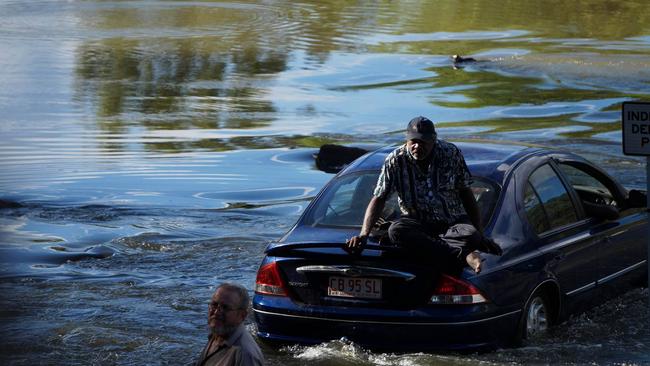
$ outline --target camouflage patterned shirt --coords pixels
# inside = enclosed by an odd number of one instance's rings
[[[454,224],[461,217],[467,215],[459,196],[459,189],[469,186],[472,182],[471,176],[461,152],[454,144],[437,139],[431,153],[433,157],[427,171],[422,171],[416,163],[416,159],[411,155],[405,144],[397,148],[386,157],[374,192],[374,196],[387,198],[392,192],[397,192],[399,205],[402,215],[419,220],[424,223],[445,223],[449,225]]]

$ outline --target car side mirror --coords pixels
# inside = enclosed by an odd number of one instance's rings
[[[639,208],[646,207],[647,203],[647,196],[645,191],[635,190],[637,189],[633,189],[629,191],[627,200],[627,206],[633,208]]]
[[[587,216],[606,220],[615,220],[620,217],[618,209],[614,205],[596,204],[586,201],[582,201],[583,207]]]

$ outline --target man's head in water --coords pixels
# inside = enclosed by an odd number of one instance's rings
[[[431,152],[435,143],[437,136],[433,123],[428,118],[420,116],[412,119],[409,123],[406,130],[407,148],[412,157],[419,161],[427,159]]]
[[[245,288],[234,284],[224,283],[217,288],[211,299],[208,310],[208,324],[213,336],[228,338],[246,318],[250,299]]]

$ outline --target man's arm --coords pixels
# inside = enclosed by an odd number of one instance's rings
[[[386,197],[381,197],[373,196],[369,203],[365,213],[362,228],[359,235],[354,236],[346,241],[346,245],[345,247],[350,253],[357,254],[361,253],[366,243],[368,235],[369,235],[374,225],[377,221],[383,210],[387,199]]]
[[[459,188],[459,195],[465,209],[471,221],[474,226],[478,231],[482,232],[483,229],[481,219],[480,210],[472,192],[471,188],[467,187]]]

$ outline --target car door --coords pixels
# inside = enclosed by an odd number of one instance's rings
[[[626,284],[625,277],[629,275],[642,275],[645,265],[647,246],[647,242],[639,239],[645,237],[646,233],[642,209],[625,208],[625,196],[620,187],[616,182],[598,169],[584,162],[574,161],[558,161],[558,167],[580,199],[580,204],[590,209],[585,209],[585,218],[588,224],[591,235],[600,237],[602,242],[597,249],[599,260],[600,273],[597,284],[600,288],[605,286],[620,287]],[[618,217],[606,217],[597,209],[613,209],[618,213]]]
[[[558,173],[558,169],[551,158],[535,168],[527,177],[523,191],[523,204],[527,220],[538,239],[536,248],[542,253],[545,263],[544,270],[547,276],[554,277],[558,283],[570,312],[575,307],[589,304],[599,276],[599,252],[604,235],[593,235],[587,222],[581,207],[577,205],[575,194]]]

